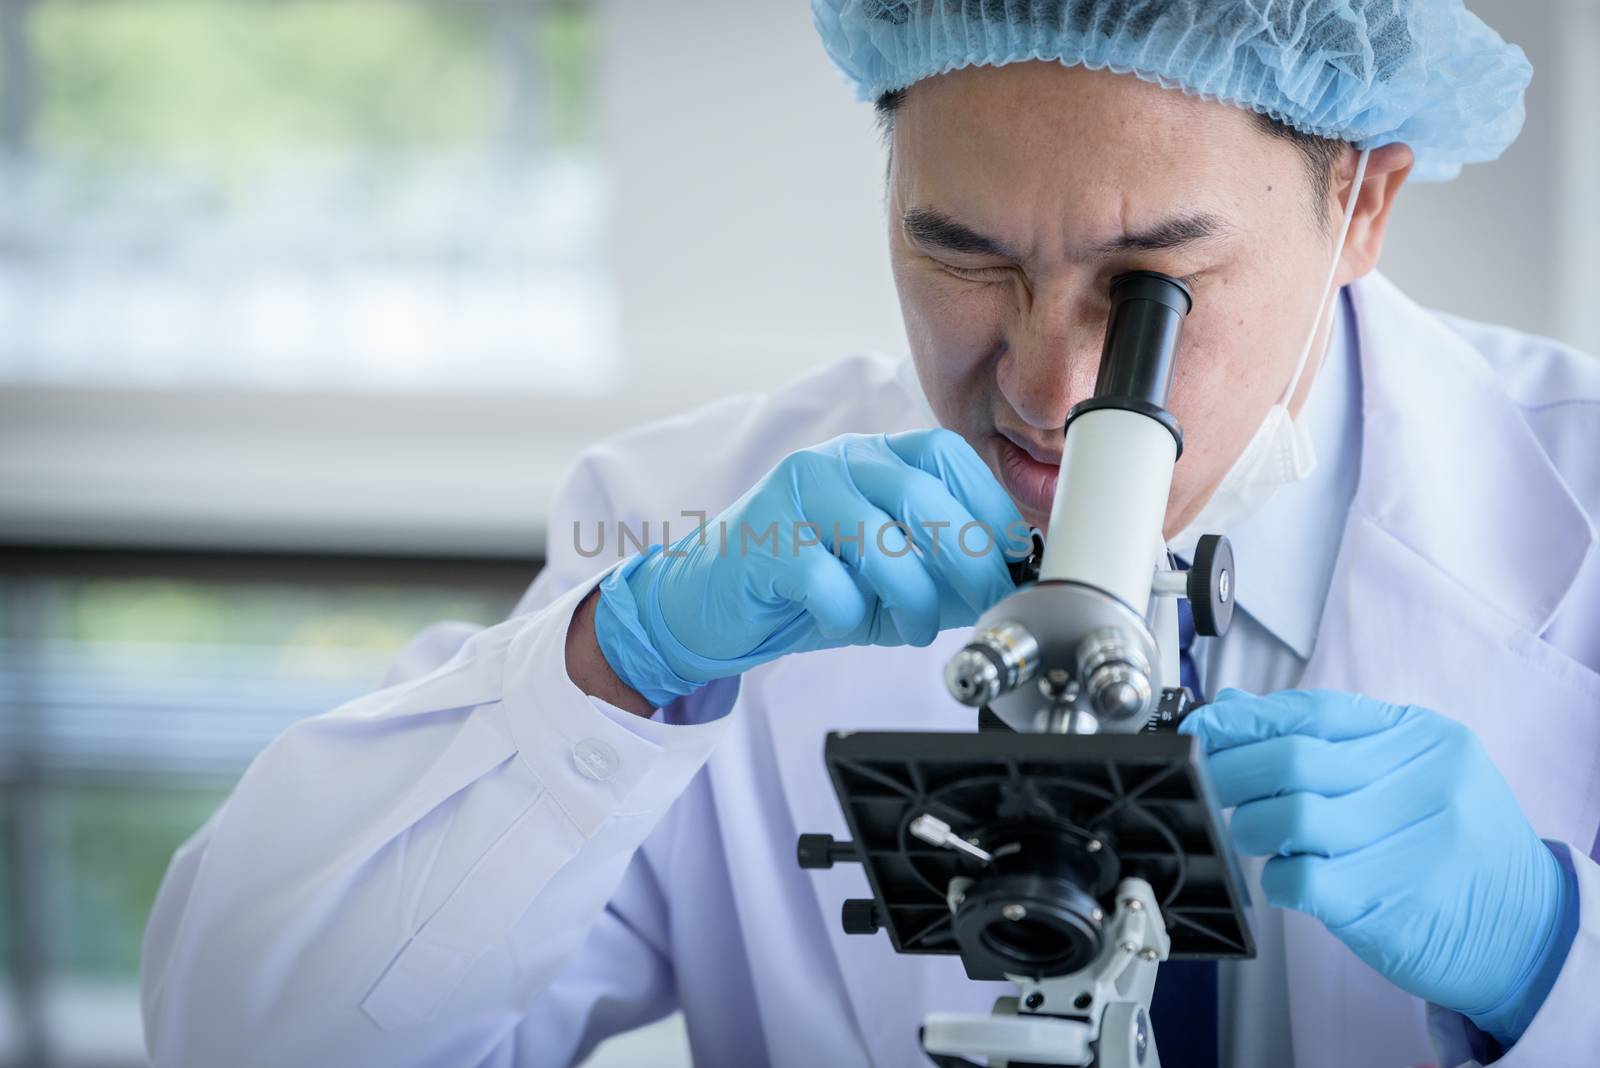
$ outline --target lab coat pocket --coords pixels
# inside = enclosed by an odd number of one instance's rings
[[[1507,644],[1512,654],[1529,667],[1528,678],[1538,682],[1528,686],[1521,704],[1510,706],[1510,715],[1523,733],[1544,738],[1550,750],[1561,753],[1559,759],[1547,755],[1537,762],[1540,784],[1560,809],[1560,819],[1527,812],[1540,836],[1564,841],[1582,853],[1594,854],[1600,845],[1600,699],[1600,673],[1530,632],[1522,631],[1512,635]]]
[[[1529,631],[1519,630],[1510,637],[1508,644],[1513,654],[1527,661],[1534,670],[1570,696],[1570,707],[1574,715],[1600,717],[1600,674],[1577,658]]]
[[[362,1003],[362,1010],[386,1031],[429,1020],[460,985],[474,964],[496,945],[503,945],[507,935],[555,873],[578,852],[584,838],[553,796],[545,790],[494,843],[442,905],[399,952]]]
[[[1397,703],[1421,705],[1449,716],[1472,729],[1513,791],[1530,823],[1541,836],[1589,848],[1600,825],[1600,681],[1591,670],[1541,638],[1520,620],[1485,602],[1478,591],[1445,572],[1369,519],[1356,515],[1348,525],[1315,650],[1301,685],[1349,690]]]

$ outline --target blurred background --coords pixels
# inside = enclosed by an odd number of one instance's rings
[[[847,351],[904,349],[883,247],[882,164],[869,109],[851,102],[821,53],[801,0],[0,0],[0,961],[0,1065],[105,1068],[143,1063],[136,981],[142,925],[171,852],[215,807],[255,752],[287,724],[371,689],[400,643],[432,620],[499,620],[540,567],[547,505],[577,450],[611,431],[722,395],[772,385]],[[1600,4],[1591,0],[1478,0],[1470,6],[1529,52],[1537,70],[1526,133],[1502,162],[1403,195],[1385,269],[1424,303],[1600,348],[1600,137]],[[685,1065],[680,1026],[672,1021],[602,1049],[595,1065]]]

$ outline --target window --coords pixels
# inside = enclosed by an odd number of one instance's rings
[[[479,0],[427,3],[353,1],[39,0],[0,5],[7,59],[3,181],[8,208],[0,216],[0,382],[115,387],[219,386],[276,389],[591,391],[611,386],[616,372],[613,299],[598,260],[605,199],[592,133],[593,18],[571,4]]]
[[[174,851],[214,812],[255,754],[293,721],[327,711],[378,686],[400,646],[428,624],[449,618],[488,626],[504,618],[538,569],[537,561],[38,551],[0,556],[0,1068],[132,1068],[145,1062],[137,983],[140,943],[152,902]],[[588,1068],[672,1068],[689,1063],[683,1018],[675,1015],[647,1029],[603,1043]]]
[[[532,561],[369,560],[322,558],[34,553],[12,555],[0,571],[0,950],[7,965],[0,981],[0,1065],[141,1064],[143,1044],[137,990],[140,939],[154,896],[173,852],[214,811],[253,756],[292,721],[329,710],[377,687],[398,648],[425,625],[448,618],[488,625],[503,619],[537,567]]]

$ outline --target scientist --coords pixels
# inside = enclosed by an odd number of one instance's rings
[[[1257,960],[1164,967],[1153,1014],[1166,1068],[1402,1068],[1413,1065],[1590,1068],[1600,1063],[1600,633],[1600,363],[1553,343],[1424,312],[1374,272],[1401,185],[1497,157],[1520,130],[1527,61],[1453,0],[812,0],[828,55],[888,127],[888,238],[912,359],[847,358],[771,394],[729,400],[598,445],[582,459],[552,514],[546,568],[511,619],[483,631],[441,624],[407,647],[387,688],[289,729],[256,760],[222,808],[174,858],[145,936],[143,999],[149,1051],[157,1067],[543,1066],[576,1063],[602,1038],[681,1009],[699,1065],[921,1066],[916,1027],[929,1010],[987,1012],[998,985],[967,982],[956,957],[895,955],[886,939],[842,934],[837,902],[864,889],[859,869],[799,870],[795,832],[843,827],[820,757],[824,732],[837,728],[972,729],[973,715],[944,694],[941,667],[978,613],[1010,590],[1006,541],[954,550],[952,534],[973,523],[998,533],[1047,519],[1068,408],[1091,393],[1114,275],[1141,268],[1185,278],[1195,291],[1171,406],[1187,433],[1165,524],[1177,552],[1209,529],[1233,535],[1242,570],[1234,629],[1186,650],[1211,705],[1192,718],[1254,888]],[[648,524],[672,539],[619,561],[615,544]]]

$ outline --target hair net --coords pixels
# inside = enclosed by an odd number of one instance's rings
[[[871,100],[936,74],[974,65],[999,65],[1033,59],[1131,74],[1160,85],[1255,110],[1305,132],[1372,148],[1403,141],[1417,153],[1416,178],[1454,178],[1463,163],[1493,160],[1517,137],[1524,119],[1523,94],[1533,71],[1521,49],[1506,42],[1456,0],[812,0],[813,17],[829,55],[861,99]]]

